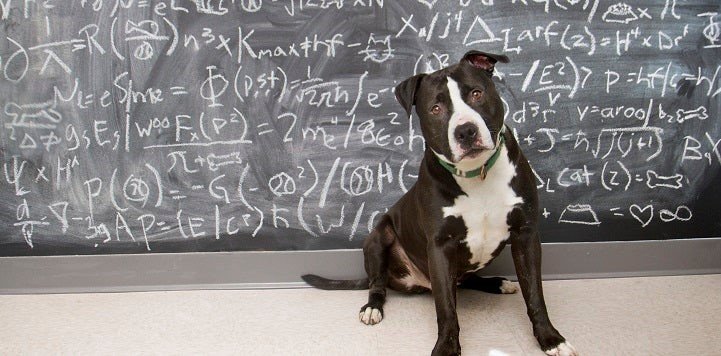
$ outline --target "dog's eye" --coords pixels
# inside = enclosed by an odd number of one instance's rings
[[[473,101],[477,101],[481,99],[483,95],[483,92],[480,90],[473,90],[471,93],[471,98]]]
[[[431,109],[430,111],[433,115],[437,115],[441,113],[441,107],[438,105],[434,105]]]

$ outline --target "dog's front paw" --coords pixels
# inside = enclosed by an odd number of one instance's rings
[[[460,344],[457,338],[450,339],[448,338],[439,338],[432,352],[431,356],[452,356],[461,355],[461,349]]]
[[[544,350],[547,355],[556,356],[578,356],[579,354],[573,346],[568,342],[566,341],[559,344],[553,348],[548,350]]]
[[[361,322],[367,325],[373,325],[377,324],[381,322],[383,318],[383,313],[382,309],[373,307],[369,305],[364,305],[361,309],[359,316]]]

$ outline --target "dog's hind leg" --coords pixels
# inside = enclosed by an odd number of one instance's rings
[[[509,294],[516,293],[518,289],[513,283],[502,277],[481,277],[474,274],[469,274],[458,286],[460,289],[468,289],[486,292],[486,293],[501,294]]]
[[[390,218],[385,214],[371,233],[365,240],[363,247],[365,266],[369,281],[369,296],[368,303],[363,306],[360,311],[359,318],[364,324],[371,325],[379,323],[383,317],[383,307],[386,297],[386,289],[388,282],[388,261],[389,249],[396,237]]]

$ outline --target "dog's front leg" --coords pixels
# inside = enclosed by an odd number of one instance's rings
[[[541,245],[535,228],[524,226],[519,231],[512,234],[511,243],[512,255],[520,287],[527,306],[527,312],[533,326],[533,332],[542,349],[549,355],[569,356],[578,355],[576,351],[554,327],[550,321],[547,311],[542,289],[541,264]]]
[[[456,309],[457,263],[456,264],[457,241],[449,237],[444,237],[440,239],[436,238],[428,243],[428,253],[432,292],[436,307],[438,330],[438,338],[432,353],[433,356],[448,355],[460,355],[459,327]]]

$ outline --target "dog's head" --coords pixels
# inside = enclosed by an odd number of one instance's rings
[[[507,56],[474,51],[470,51],[464,55],[459,63],[431,73],[417,75],[407,79],[398,85],[395,89],[396,98],[410,116],[413,105],[420,120],[421,128],[427,145],[439,158],[455,165],[461,169],[465,167],[477,167],[479,162],[484,162],[492,153],[495,147],[498,135],[503,125],[503,106],[492,80],[492,76],[496,62],[508,63]]]

